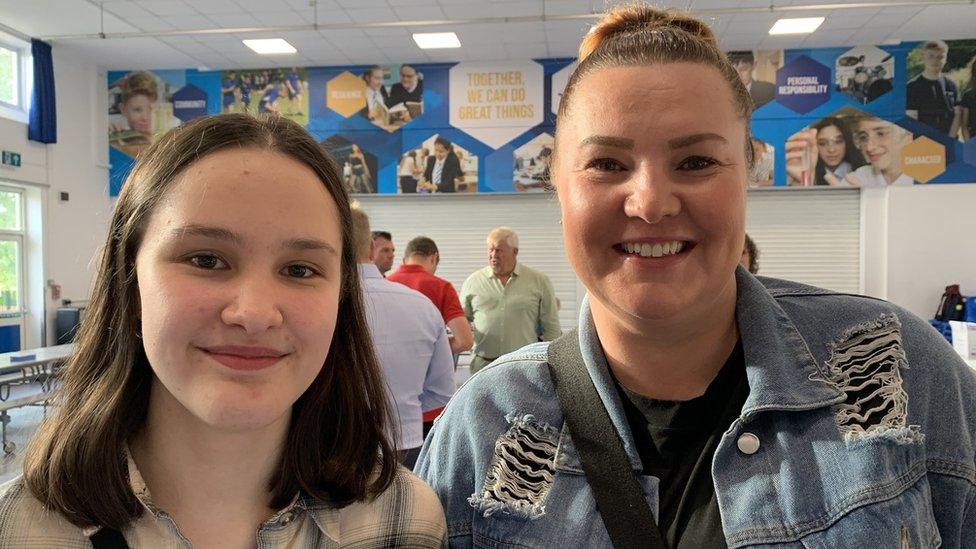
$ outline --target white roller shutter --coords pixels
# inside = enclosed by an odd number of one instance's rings
[[[787,189],[751,190],[748,194],[747,217],[747,231],[760,249],[760,274],[786,279],[834,290],[857,293],[861,292],[860,191],[855,188],[843,189],[813,188],[809,189]]]
[[[513,228],[520,237],[519,260],[549,275],[561,304],[560,319],[563,329],[575,326],[578,308],[583,293],[563,251],[558,203],[546,194],[519,195],[364,196],[358,198],[370,216],[373,229],[392,232],[397,250],[395,264],[399,265],[406,243],[415,236],[425,235],[435,240],[441,252],[442,260],[437,274],[453,283],[459,292],[464,279],[472,272],[487,264],[485,237],[491,228],[504,225]],[[824,189],[795,189],[751,190],[748,194],[747,229],[760,249],[761,274],[793,280],[841,291],[860,292],[860,195],[857,189]]]
[[[392,232],[396,249],[395,268],[402,260],[402,254],[408,241],[418,235],[428,236],[437,243],[442,258],[436,275],[451,281],[459,292],[464,281],[472,272],[487,265],[486,236],[493,227],[504,226],[512,228],[519,236],[519,261],[547,275],[550,279],[561,304],[559,316],[563,330],[576,326],[578,301],[576,277],[564,253],[559,222],[560,212],[555,199],[541,193],[525,195],[469,196],[457,195],[411,196],[363,196],[359,198],[364,210],[369,214],[372,229]]]

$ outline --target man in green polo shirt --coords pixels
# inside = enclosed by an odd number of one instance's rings
[[[468,321],[472,323],[474,338],[474,356],[471,363],[471,373],[475,372],[502,355],[516,350],[530,343],[556,339],[561,333],[557,312],[558,306],[552,284],[546,275],[517,262],[518,238],[515,232],[505,227],[492,229],[488,236],[488,265],[471,274],[463,284],[460,298]]]

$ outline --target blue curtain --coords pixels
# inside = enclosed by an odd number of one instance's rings
[[[31,44],[33,63],[33,91],[29,117],[29,124],[28,139],[43,143],[56,143],[57,139],[55,89],[51,45],[36,39],[32,39]]]

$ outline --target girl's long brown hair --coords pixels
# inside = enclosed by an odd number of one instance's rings
[[[127,441],[145,423],[153,374],[140,339],[135,259],[148,219],[177,176],[195,161],[217,151],[233,147],[269,149],[288,156],[312,168],[337,204],[342,235],[342,279],[336,330],[321,371],[293,406],[289,430],[279,466],[269,481],[272,509],[286,506],[298,491],[341,505],[375,496],[391,485],[397,466],[396,448],[385,434],[389,416],[385,386],[374,353],[363,309],[355,252],[352,247],[350,203],[335,163],[301,126],[282,117],[255,118],[245,114],[225,114],[199,119],[174,129],[144,151],[126,181],[113,213],[108,238],[102,251],[90,303],[78,335],[77,346],[64,371],[55,414],[44,422],[27,449],[24,465],[25,485],[38,500],[79,527],[106,526],[121,529],[143,510],[130,488],[124,450]]]

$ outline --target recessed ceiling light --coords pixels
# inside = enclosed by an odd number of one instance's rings
[[[787,18],[779,19],[772,27],[769,31],[769,35],[798,34],[805,34],[814,32],[824,21],[825,17],[812,17],[810,18]]]
[[[461,44],[455,32],[444,32],[442,33],[414,33],[413,38],[417,44],[422,49],[460,48]]]
[[[283,39],[276,38],[274,39],[246,39],[241,41],[249,48],[259,54],[265,55],[286,54],[293,54],[297,52],[296,48]]]

